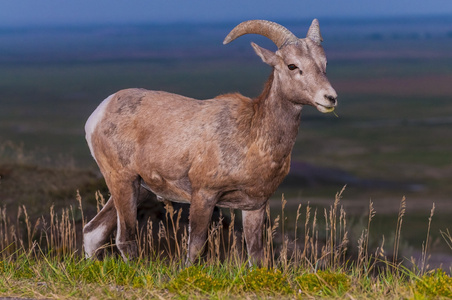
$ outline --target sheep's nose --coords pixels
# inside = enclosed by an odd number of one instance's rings
[[[325,99],[329,100],[332,105],[335,106],[336,106],[337,102],[337,97],[330,95],[324,95]]]

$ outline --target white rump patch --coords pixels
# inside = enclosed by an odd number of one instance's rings
[[[96,161],[97,161],[94,154],[92,143],[92,135],[98,124],[103,118],[105,113],[106,108],[108,104],[111,99],[116,94],[112,94],[101,103],[90,116],[87,121],[85,125],[85,137],[89,147],[91,154]]]

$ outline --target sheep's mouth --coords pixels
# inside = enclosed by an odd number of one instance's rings
[[[320,112],[325,113],[330,113],[334,111],[335,109],[335,107],[333,106],[327,106],[317,102],[314,103],[316,103],[316,107]]]

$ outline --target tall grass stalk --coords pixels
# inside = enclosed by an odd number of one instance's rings
[[[428,227],[426,239],[423,246],[421,259],[420,266],[420,275],[423,275],[425,272],[427,267],[428,255],[429,255],[428,251],[428,247],[430,240],[430,234],[431,224],[435,209],[435,204],[433,203],[432,207],[428,221]]]
[[[393,261],[394,266],[398,263],[399,243],[400,245],[401,236],[401,232],[403,220],[404,214],[405,216],[406,204],[406,200],[405,196],[404,196],[401,201],[399,208],[399,210],[396,228],[394,239]]]

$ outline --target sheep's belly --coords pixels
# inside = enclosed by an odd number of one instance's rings
[[[224,193],[222,197],[218,200],[217,206],[227,208],[246,210],[256,210],[260,208],[265,205],[268,199],[267,197],[251,197],[243,191],[239,190],[234,190],[236,191],[232,191]]]
[[[151,185],[147,184],[143,179],[141,185],[142,187],[156,195],[158,200],[161,201],[168,200],[173,202],[184,203],[190,203],[190,197],[191,197],[189,192],[179,187],[176,187],[177,183],[168,181],[165,181],[165,185],[164,189],[161,185]]]
[[[266,202],[268,198],[266,197],[255,198],[255,197],[252,198],[244,192],[239,190],[235,190],[233,191],[225,192],[220,198],[216,205],[216,206],[226,208],[238,209],[247,210],[255,210],[261,208]],[[142,187],[156,195],[158,200],[161,201],[168,200],[173,202],[184,203],[190,203],[188,195],[184,195],[183,197],[181,193],[175,193],[170,190],[159,190],[157,191],[151,187],[142,180],[141,185]]]

